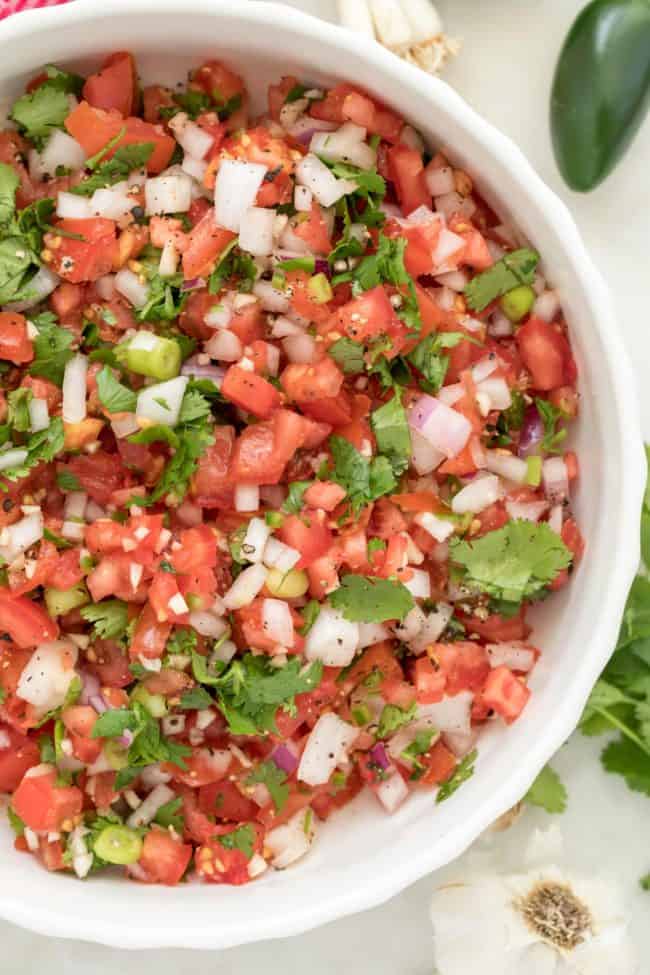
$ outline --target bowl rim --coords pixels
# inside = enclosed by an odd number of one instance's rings
[[[99,6],[95,0],[77,0],[59,7],[27,11],[0,23],[0,43],[24,43],[34,31],[64,30],[67,25],[83,23],[91,29],[94,22],[112,16],[138,15],[144,13],[197,15],[228,19],[258,29],[267,26],[305,36],[367,62],[381,74],[407,89],[417,88],[454,116],[461,128],[469,130],[511,179],[548,211],[548,223],[556,227],[574,255],[572,272],[588,283],[590,314],[609,361],[615,361],[610,392],[620,438],[620,453],[625,476],[620,489],[619,532],[626,545],[618,554],[617,571],[601,601],[603,615],[607,614],[584,674],[591,680],[575,681],[561,711],[549,724],[548,735],[531,746],[526,763],[516,769],[451,836],[441,856],[440,843],[396,863],[390,872],[313,901],[294,914],[261,918],[234,930],[157,925],[154,911],[149,928],[140,924],[126,930],[106,916],[83,921],[83,939],[126,948],[190,946],[209,949],[229,947],[253,941],[301,933],[332,920],[379,905],[431,871],[454,859],[464,851],[486,827],[522,797],[543,765],[558,750],[574,728],[585,701],[612,650],[630,584],[639,564],[638,519],[646,473],[634,374],[617,326],[613,303],[606,284],[590,258],[568,208],[543,181],[518,147],[476,112],[450,86],[397,58],[378,44],[361,45],[357,36],[339,27],[280,3],[249,0],[244,4],[230,0],[107,0]],[[68,938],[79,938],[79,920],[62,904],[51,901],[46,910],[18,900],[15,893],[0,892],[0,917],[42,934]]]

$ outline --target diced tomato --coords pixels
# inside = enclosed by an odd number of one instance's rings
[[[131,577],[131,571],[132,559],[130,554],[112,553],[102,559],[86,578],[87,586],[92,597],[95,602],[112,595],[127,601],[144,601],[143,596],[138,599],[140,586],[134,586]]]
[[[168,619],[160,620],[153,603],[148,603],[144,608],[138,620],[129,648],[129,652],[132,659],[143,657],[150,659],[157,659],[163,656],[168,640],[171,634],[172,624]]]
[[[34,357],[33,344],[27,333],[27,323],[24,316],[16,312],[5,311],[0,313],[0,359],[8,360],[15,365],[20,365],[31,361]]]
[[[337,570],[338,561],[334,554],[330,551],[321,557],[315,560],[307,569],[310,583],[309,590],[311,597],[321,600],[326,598],[327,594],[340,586]]]
[[[184,759],[187,769],[182,769],[170,763],[164,763],[163,768],[170,773],[179,781],[193,788],[208,785],[221,780],[229,769],[231,762],[229,752],[221,750],[214,751],[207,747],[195,748],[192,754]]]
[[[465,248],[462,254],[460,263],[468,265],[478,271],[483,271],[492,266],[494,262],[488,247],[487,242],[481,233],[473,228],[460,233],[465,241]]]
[[[363,652],[362,656],[353,662],[346,674],[342,688],[346,693],[359,684],[374,672],[378,672],[383,680],[392,678],[403,679],[402,669],[394,654],[394,643],[388,640],[380,642],[371,646]]]
[[[157,571],[148,589],[148,596],[149,602],[156,614],[156,618],[159,623],[172,622],[187,622],[187,610],[181,607],[180,609],[175,608],[178,602],[184,603],[177,579],[173,574],[163,571]]]
[[[102,685],[111,688],[122,688],[133,682],[133,675],[129,669],[130,659],[120,645],[112,640],[96,640],[93,645],[92,654],[88,656],[87,664],[92,673],[96,674]],[[139,652],[136,643],[136,656]],[[136,642],[134,637],[131,646]]]
[[[268,89],[268,100],[269,112],[272,118],[279,123],[280,119],[280,113],[290,93],[300,85],[299,79],[292,75],[282,77],[279,83],[270,85]]]
[[[419,780],[421,785],[439,784],[449,779],[455,770],[457,763],[456,757],[442,741],[437,741],[430,750],[428,755],[423,756],[423,761],[426,766],[426,770],[423,775]]]
[[[532,693],[522,681],[518,679],[508,667],[500,666],[490,671],[483,690],[483,700],[487,706],[498,713],[509,725],[520,715]]]
[[[346,336],[356,341],[362,342],[371,337],[390,332],[396,321],[396,316],[387,294],[383,286],[378,286],[353,299],[338,309],[337,316],[339,330],[344,332]]]
[[[57,786],[58,772],[52,767],[41,774],[30,776],[29,772],[23,779],[12,796],[12,807],[21,820],[31,829],[37,831],[60,831],[64,823],[73,821],[81,812],[83,801],[83,795],[80,789],[75,786]]]
[[[326,553],[333,543],[332,533],[323,520],[319,519],[318,512],[307,509],[302,516],[289,515],[277,531],[277,535],[283,542],[301,553],[301,560],[296,564],[295,569],[302,569],[306,568]]]
[[[206,508],[219,507],[229,507],[232,500],[232,489],[229,477],[229,467],[235,441],[235,429],[230,426],[216,426],[213,433],[215,443],[208,447],[199,460],[198,468],[192,480],[191,492],[201,506]]]
[[[100,505],[105,505],[109,503],[112,495],[123,483],[124,471],[123,465],[118,455],[99,452],[92,455],[82,455],[70,458],[67,464],[59,469],[68,472],[78,480],[81,489]]]
[[[110,272],[112,268],[115,254],[116,240],[115,225],[114,221],[99,217],[90,219],[65,219],[56,221],[54,225],[55,231],[61,231],[60,244],[56,249],[49,249],[48,263],[56,273],[72,283],[94,281]],[[67,237],[68,233],[77,237]]]
[[[182,532],[179,539],[180,548],[174,550],[170,557],[171,563],[177,572],[184,573],[191,572],[201,567],[215,567],[217,563],[217,546],[215,533],[206,524],[197,527],[188,529]]]
[[[311,418],[321,423],[326,423],[334,428],[346,426],[352,421],[353,410],[352,399],[349,393],[342,388],[338,394],[332,397],[325,397],[309,401],[298,401],[299,408]],[[298,369],[303,368],[297,365]],[[327,362],[332,360],[323,360]]]
[[[324,358],[320,363],[310,364],[290,364],[283,371],[280,377],[280,382],[287,396],[291,400],[303,403],[308,403],[324,398],[336,397],[343,383],[343,374],[334,361],[330,358]]]
[[[403,214],[407,216],[421,206],[431,207],[432,198],[426,186],[423,160],[420,152],[403,144],[398,144],[388,149],[388,164]]]
[[[63,722],[69,734],[75,757],[84,763],[91,764],[98,758],[102,750],[102,741],[92,737],[92,732],[98,716],[93,707],[82,705],[74,705],[64,709],[61,716]]]
[[[224,107],[238,99],[241,107],[231,112],[226,124],[229,131],[235,131],[246,124],[248,96],[245,84],[241,77],[221,62],[214,60],[207,62],[191,74],[191,86],[201,89],[213,99],[219,107]]]
[[[160,109],[170,107],[174,105],[172,94],[168,89],[158,85],[151,85],[144,88],[142,93],[143,101],[143,115],[145,120],[150,123],[159,123],[161,119]]]
[[[239,848],[226,848],[219,842],[218,837],[210,840],[196,851],[195,862],[197,873],[206,881],[210,883],[237,885],[248,883],[251,879],[248,870],[248,861],[245,855]]]
[[[147,833],[144,839],[142,851],[138,863],[147,876],[149,882],[172,886],[179,883],[186,871],[192,856],[193,849],[190,844],[186,844],[166,830],[159,827],[154,826]]]
[[[194,227],[190,232],[182,258],[183,276],[188,280],[209,275],[219,257],[230,242],[236,237],[234,233],[218,226],[215,221],[214,212],[211,208]],[[218,302],[215,296],[211,296],[212,303]]]
[[[550,324],[539,318],[531,317],[515,334],[520,353],[526,367],[531,374],[534,388],[545,391],[575,383],[576,368],[566,336],[559,329],[557,325]]]
[[[259,807],[242,793],[235,783],[228,779],[224,779],[199,788],[198,805],[200,810],[207,816],[215,816],[220,820],[239,822],[254,819]]]
[[[532,629],[525,623],[525,611],[523,607],[515,617],[504,617],[498,614],[491,614],[484,620],[474,617],[459,617],[465,625],[469,632],[477,634],[488,642],[508,642],[526,640]]]
[[[56,622],[52,620],[42,606],[34,602],[25,596],[14,596],[9,594],[7,590],[0,590],[0,630],[7,632],[13,641],[21,648],[35,647],[39,644],[54,640],[58,635],[59,630]]]
[[[108,57],[99,72],[88,77],[83,88],[83,97],[91,106],[105,110],[115,110],[125,117],[131,115],[135,106],[137,78],[133,56],[127,52],[116,52]]]
[[[313,508],[320,508],[328,512],[332,511],[342,502],[346,495],[345,489],[335,482],[327,481],[315,481],[305,492],[303,496],[304,503]]]
[[[36,742],[8,725],[0,724],[0,731],[3,738],[8,738],[8,743],[0,749],[0,793],[12,792],[18,785],[28,769],[40,763],[40,752]]]
[[[375,134],[392,143],[398,142],[403,125],[403,120],[389,110],[379,105],[368,96],[348,84],[341,84],[327,91],[324,100],[312,102],[309,110],[312,117],[327,121],[341,123],[350,121],[367,129],[370,134]]]
[[[314,200],[312,204],[311,212],[306,220],[299,221],[294,230],[294,234],[305,242],[312,253],[326,255],[332,251],[332,243],[325,219],[320,205]]]
[[[241,408],[263,419],[268,418],[273,411],[279,407],[281,400],[278,390],[269,382],[257,374],[233,365],[228,370],[224,378],[221,390],[222,395],[233,402]]]
[[[479,644],[469,641],[457,641],[449,644],[438,643],[434,645],[431,652],[433,657],[446,677],[446,693],[454,695],[463,690],[481,690],[490,669],[486,649]]]
[[[174,139],[165,133],[162,126],[154,125],[136,117],[123,118],[118,112],[112,111],[108,112],[90,105],[86,101],[82,101],[67,117],[64,124],[68,133],[80,143],[88,155],[94,155],[115,139],[115,143],[106,154],[106,158],[110,158],[118,148],[131,144],[147,142],[153,143],[154,149],[146,165],[148,172],[152,174],[159,173],[168,166],[176,144]]]
[[[445,673],[440,667],[435,668],[428,656],[422,656],[417,659],[414,666],[414,681],[418,703],[423,705],[436,703],[442,700],[444,695],[446,679]]]

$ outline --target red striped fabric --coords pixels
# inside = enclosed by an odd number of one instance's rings
[[[52,6],[62,3],[68,2],[68,0],[0,0],[0,20],[20,11],[30,10]]]

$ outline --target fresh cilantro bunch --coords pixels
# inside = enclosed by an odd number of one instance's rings
[[[584,735],[594,736],[609,732],[619,732],[618,737],[607,745],[600,756],[605,770],[623,776],[630,789],[650,795],[650,579],[647,574],[650,564],[650,478],[645,494],[641,518],[642,552],[643,568],[631,587],[615,651],[602,676],[594,688],[582,716],[579,726]],[[650,447],[646,446],[646,451],[650,465]]]
[[[454,537],[450,543],[450,559],[462,572],[462,581],[468,588],[477,590],[505,603],[520,604],[522,600],[538,598],[560,572],[571,565],[572,554],[559,536],[545,523],[533,523],[521,520],[513,520],[500,529],[490,532],[475,540],[462,540]]]
[[[233,661],[221,675],[211,675],[207,669],[204,659],[194,652],[193,657],[194,678],[215,688],[217,696],[217,704],[227,720],[232,734],[255,735],[276,731],[275,715],[279,706],[290,713],[295,709],[295,696],[315,689],[320,683],[323,668],[320,661],[315,662],[302,672],[300,660],[293,658],[283,667],[273,667],[266,656],[255,656],[249,653]]]

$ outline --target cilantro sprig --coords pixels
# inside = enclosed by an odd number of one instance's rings
[[[528,285],[532,284],[537,266],[539,262],[539,254],[535,251],[528,248],[521,248],[507,254],[488,269],[474,277],[466,287],[464,293],[467,304],[472,310],[480,312],[486,308],[495,300],[514,288],[524,284]]]
[[[397,483],[389,460],[382,456],[374,457],[370,460],[366,459],[347,439],[334,435],[329,442],[335,467],[330,476],[345,489],[353,514],[358,512],[368,503],[396,489]]]
[[[567,802],[567,792],[558,774],[547,764],[539,774],[524,797],[525,802],[539,807],[551,814],[560,814],[566,810]]]
[[[141,169],[146,165],[154,149],[153,143],[135,143],[119,147],[112,157],[102,162],[94,169],[93,173],[76,186],[71,189],[72,193],[83,196],[91,196],[95,190],[111,186],[127,178],[132,171]]]

